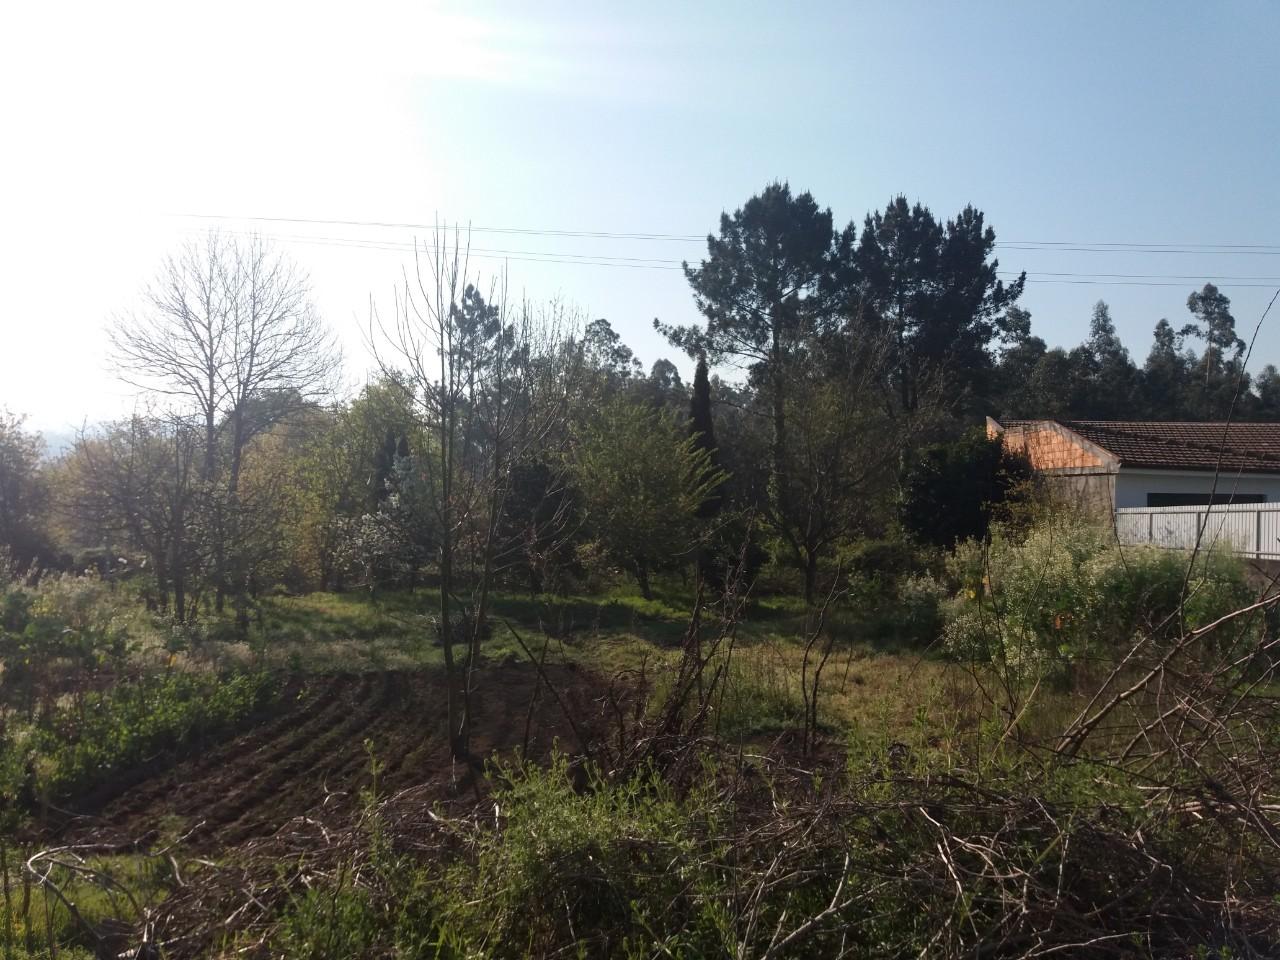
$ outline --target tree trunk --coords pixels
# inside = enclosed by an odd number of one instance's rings
[[[180,623],[184,623],[187,619],[186,612],[186,602],[185,577],[182,568],[179,566],[175,568],[173,579],[174,609],[175,620]]]
[[[804,579],[804,598],[807,606],[812,606],[815,601],[819,559],[817,550],[807,548],[805,558]]]
[[[165,564],[160,558],[160,553],[153,560],[155,568],[156,586],[156,602],[159,610],[163,613],[167,614],[169,607],[170,579]]]
[[[439,610],[441,638],[446,678],[448,739],[452,758],[456,761],[468,760],[468,733],[469,717],[463,708],[462,691],[458,689],[459,671],[455,662],[453,649],[454,631],[452,604],[454,545],[452,534],[453,515],[452,506],[452,472],[453,408],[441,409],[440,426],[441,503],[440,605]],[[442,383],[447,383],[446,370],[442,369]],[[442,368],[446,361],[442,350]]]
[[[785,394],[781,333],[781,319],[779,310],[775,309],[770,356],[771,373],[770,377],[773,430],[771,450],[775,508],[779,524],[785,529],[789,521],[789,503],[786,458],[786,437]]]
[[[186,586],[185,524],[185,509],[181,504],[176,512],[175,527],[171,545],[172,556],[170,565],[174,597],[174,615],[178,623],[186,622],[187,617]]]
[[[651,586],[648,570],[645,564],[641,563],[636,566],[636,574],[637,582],[641,590],[642,596],[645,600],[650,601],[654,599]]]

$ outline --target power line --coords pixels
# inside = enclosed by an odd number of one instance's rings
[[[1087,277],[1129,279],[1156,279],[1202,281],[1216,282],[1216,280],[1229,281],[1264,281],[1269,285],[1280,281],[1280,276],[1250,276],[1195,274],[1135,274],[1026,271],[1028,276],[1049,277]],[[996,271],[1003,275],[1017,275],[1020,271]]]
[[[1007,245],[1020,245],[1054,247],[1090,247],[1131,248],[1135,247],[1164,249],[1169,248],[1184,248],[1193,247],[1197,248],[1229,250],[1253,250],[1280,251],[1280,245],[1260,244],[1177,243],[1100,242],[1064,241],[1009,240],[1003,242]]]
[[[404,222],[383,222],[377,221],[247,216],[233,216],[206,214],[177,214],[176,216],[196,219],[316,225],[352,226],[390,229],[408,229],[427,230],[433,232],[455,230],[459,232],[591,238],[625,240],[704,242],[707,235],[685,235],[650,233],[490,227],[455,224],[451,226],[444,223],[433,224]]]
[[[1280,277],[1225,276],[1176,274],[1135,274],[1027,271],[1028,282],[1039,284],[1105,285],[1120,286],[1175,287],[1186,286],[1185,281],[1210,282],[1227,289],[1270,287],[1279,282]],[[682,269],[680,260],[500,248],[452,246],[446,243],[442,251],[487,260],[677,271]],[[405,253],[421,248],[415,242],[351,237],[286,234],[263,234],[270,239],[285,242]],[[1017,277],[1022,271],[997,271],[1000,276]],[[231,231],[248,236],[249,231]]]
[[[589,255],[544,253],[539,251],[504,251],[487,248],[461,247],[457,251],[460,255],[471,258],[508,261],[663,270],[680,270],[680,266],[666,265],[660,263],[626,262],[636,258],[619,258]],[[328,238],[266,234],[260,234],[268,239],[290,243],[298,243],[346,248],[366,249],[400,253],[413,252],[415,244],[390,241],[364,240],[356,238]],[[442,251],[448,255],[454,253],[454,248],[446,247]],[[240,235],[251,235],[246,232],[231,231]]]
[[[254,216],[239,216],[197,213],[175,214],[189,219],[361,227],[384,229],[406,229],[447,232],[452,229],[460,233],[487,233],[516,235],[648,241],[705,242],[707,235],[637,232],[500,227],[439,223],[427,223]],[[1231,244],[1188,242],[1183,243],[1090,241],[1009,240],[996,242],[995,247],[1031,252],[1036,250],[1109,253],[1124,252],[1155,254],[1207,254],[1280,256],[1280,245],[1262,244]]]
[[[1028,252],[1073,252],[1115,254],[1119,253],[1157,255],[1199,255],[1260,256],[1280,256],[1280,249],[1229,249],[1208,247],[1201,249],[1168,246],[1163,248],[1130,246],[1114,247],[1055,244],[1048,243],[1037,245],[997,241],[994,246],[1001,249]]]

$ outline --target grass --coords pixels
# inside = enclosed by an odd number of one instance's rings
[[[598,597],[556,597],[498,592],[491,601],[491,634],[482,647],[486,658],[496,661],[525,658],[511,628],[537,649],[544,633],[552,638],[551,656],[610,674],[641,669],[661,683],[666,668],[677,661],[694,597],[675,586],[650,601],[622,588]],[[300,597],[277,597],[264,602],[262,655],[271,663],[310,671],[429,668],[441,665],[441,649],[431,639],[439,592],[423,588],[413,591],[386,591],[373,598],[361,593],[318,593]],[[831,610],[825,628],[836,635],[836,649],[825,668],[820,695],[820,720],[832,732],[852,733],[867,728],[904,732],[920,722],[919,705],[939,704],[944,692],[964,684],[967,677],[959,666],[885,645],[878,634],[862,640],[857,612]],[[798,599],[770,597],[750,604],[739,630],[718,728],[724,736],[751,737],[781,733],[801,724],[804,701],[800,683],[804,636],[810,616]]]
[[[269,664],[315,672],[334,670],[399,669],[439,666],[443,660],[440,648],[433,640],[440,594],[433,589],[385,592],[373,597],[359,593],[317,593],[299,597],[276,597],[263,601],[261,624],[254,644],[244,645],[235,655],[247,659],[256,651]],[[649,600],[622,592],[596,597],[539,597],[501,592],[494,595],[490,613],[491,633],[484,645],[484,655],[493,660],[524,656],[509,624],[527,640],[545,633],[570,642],[624,636],[637,631],[659,643],[674,644],[683,636],[689,609],[669,600]]]
[[[48,892],[23,870],[23,863],[34,851],[14,846],[5,848],[4,869],[0,869],[0,889],[6,892],[0,905],[0,955],[6,960],[32,960],[54,956],[49,944],[55,944],[56,956],[65,960],[88,960],[94,956],[95,935],[85,928],[86,924],[102,936],[114,926],[123,930],[143,919],[139,912],[161,901],[174,886],[172,867],[164,858],[136,855],[97,856],[81,859],[71,855],[56,856],[39,863],[67,902]],[[80,919],[74,917],[65,902],[72,904]],[[128,942],[116,945],[123,951]],[[103,949],[109,947],[104,935]]]
[[[618,954],[653,955],[655,942],[686,956],[715,951],[716,944],[745,942],[754,926],[714,906],[739,879],[721,871],[727,827],[740,812],[708,777],[705,795],[678,796],[659,781],[617,781],[583,792],[562,764],[509,777],[492,832],[466,834],[478,857],[441,866],[389,860],[386,873],[403,877],[375,898],[375,886],[347,882],[294,892],[274,937],[282,956],[366,955],[393,942],[398,955],[452,955],[438,944],[457,941],[457,955],[520,955],[532,945],[548,949],[574,941],[583,925],[601,938],[594,945]],[[1140,811],[1142,798],[1125,782],[1098,778],[1091,764],[1064,764],[1047,774],[1024,742],[1062,729],[1098,678],[1078,674],[1076,686],[1035,685],[1035,703],[1012,735],[1000,708],[993,669],[978,670],[898,646],[892,631],[851,604],[828,615],[823,630],[835,643],[820,688],[821,753],[799,760],[813,783],[771,808],[778,817],[790,801],[814,806],[777,836],[788,836],[823,814],[825,799],[835,797],[857,815],[827,821],[830,836],[849,831],[834,848],[819,846],[797,874],[822,878],[816,889],[801,885],[771,905],[777,921],[797,910],[822,911],[837,875],[858,883],[882,882],[885,836],[892,838],[900,861],[933,878],[934,822],[906,814],[947,796],[944,783],[956,772],[1011,797],[983,812],[967,794],[951,813],[973,817],[969,832],[1002,836],[1019,796],[1033,796],[1069,812],[1063,832],[1027,821],[1034,844],[1000,851],[1030,873],[1054,868],[1077,816],[1090,825],[1080,843],[1108,826],[1096,811]],[[442,658],[432,623],[439,597],[432,589],[380,594],[322,594],[264,599],[248,645],[204,638],[192,646],[220,647],[222,656],[306,672],[437,668]],[[491,662],[524,657],[513,630],[537,649],[549,637],[550,660],[567,661],[603,675],[642,671],[656,700],[674,675],[693,600],[677,586],[652,601],[623,590],[597,597],[536,597],[496,593],[483,653]],[[761,776],[759,790],[775,790],[764,756],[797,760],[792,734],[803,726],[808,612],[794,599],[767,599],[752,603],[723,662],[725,682],[710,728]],[[92,944],[64,906],[46,904],[39,889],[23,888],[14,864],[30,854],[11,849],[3,960],[45,956],[52,940],[63,957],[89,957]],[[851,907],[845,927],[866,932],[869,946],[920,941],[918,887],[902,887],[902,908],[889,922]],[[164,895],[173,879],[156,859],[121,857],[94,861],[93,868],[123,879],[145,905]],[[63,867],[58,882],[90,923],[134,919],[107,888]],[[149,724],[158,712],[150,707],[113,726],[136,735],[116,749],[125,760],[151,751],[158,739]],[[738,839],[747,861],[784,855],[747,834]],[[190,697],[170,697],[173,717],[160,731],[185,730]],[[929,908],[943,931],[952,927],[950,894]],[[82,763],[68,752],[64,766],[73,774],[104,765],[96,755]],[[909,804],[893,792],[919,788]],[[822,763],[835,754],[845,771]],[[392,913],[388,903],[414,904]]]

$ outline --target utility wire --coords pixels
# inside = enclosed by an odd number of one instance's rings
[[[400,222],[247,216],[233,216],[206,214],[177,214],[176,216],[195,219],[319,225],[353,226],[389,229],[406,229],[449,232],[456,229],[458,232],[593,238],[625,240],[665,240],[685,242],[704,242],[707,235],[691,235],[543,229],[505,228],[441,223],[436,224]]]
[[[196,213],[183,213],[176,216],[188,219],[339,226],[469,233],[487,233],[517,235],[648,241],[705,242],[708,235],[636,232],[496,227],[440,223],[426,223],[228,215]],[[1028,251],[1041,249],[1070,252],[1126,252],[1160,254],[1169,253],[1187,254],[1208,253],[1247,255],[1280,255],[1280,245],[1260,244],[1095,242],[1023,240],[996,241],[996,247]]]
[[[1185,286],[1183,281],[1212,282],[1223,288],[1272,287],[1280,277],[1220,276],[1209,274],[1132,274],[1026,271],[1029,282],[1038,284],[1055,283],[1059,284],[1167,287]],[[456,251],[479,259],[537,263],[596,266],[675,271],[682,270],[681,260],[666,258],[650,258],[499,248],[458,246]],[[268,233],[262,235],[275,241],[396,252],[409,252],[419,248],[416,242],[367,238]],[[1017,277],[1022,271],[997,271],[1000,276]],[[455,248],[445,242],[443,251],[450,254]],[[229,231],[241,235],[251,235],[250,231]]]

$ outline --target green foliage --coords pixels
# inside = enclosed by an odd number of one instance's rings
[[[699,449],[707,450],[711,467],[719,469],[720,465],[718,446],[716,442],[712,409],[711,391],[706,358],[700,355],[697,364],[691,397],[689,419],[689,432]],[[698,517],[705,519],[715,517],[723,507],[723,494],[720,484],[708,492],[699,508]]]
[[[788,184],[774,182],[732,214],[721,214],[719,237],[707,237],[707,258],[697,267],[684,266],[698,308],[708,320],[705,332],[692,327],[676,328],[657,326],[676,346],[691,352],[702,348],[714,363],[730,356],[769,367],[770,376],[782,375],[779,366],[813,333],[830,325],[840,296],[838,282],[851,250],[852,228],[837,234],[830,209],[821,209],[809,192],[793,195]]]
[[[12,583],[0,587],[0,660],[5,666],[0,678],[0,704],[19,710],[33,720],[40,704],[50,702],[63,689],[74,689],[89,676],[105,670],[119,670],[134,646],[129,630],[134,617],[131,600],[93,575],[77,576],[62,574],[43,577],[34,588]]]
[[[373,906],[367,893],[354,885],[343,883],[340,878],[334,889],[310,889],[294,899],[285,913],[273,944],[278,954],[296,960],[324,960],[335,957],[369,957],[378,943],[387,936],[383,919]]]
[[[942,551],[902,539],[858,540],[847,547],[840,556],[841,567],[848,571],[848,591],[842,604],[848,610],[849,630],[853,635],[879,649],[923,649],[938,641],[942,625],[941,603],[950,595],[934,574],[942,572]]]
[[[950,608],[945,638],[951,651],[960,657],[995,661],[1029,675],[1067,674],[1073,665],[1119,652],[1138,635],[1163,639],[1203,626],[1247,604],[1253,597],[1240,560],[1216,549],[1200,553],[1188,573],[1189,557],[1179,551],[1117,546],[1113,532],[1104,525],[1076,519],[1042,521],[1023,540],[1000,528],[993,533],[988,548],[973,540],[959,546],[948,568],[962,589]],[[1231,642],[1230,631],[1224,631],[1222,642]]]
[[[859,315],[856,321],[873,336],[887,336],[893,347],[891,386],[901,410],[913,412],[929,402],[931,380],[941,377],[942,405],[953,411],[975,396],[984,396],[993,364],[991,344],[1015,331],[1008,312],[1022,295],[1025,274],[1006,284],[998,278],[999,261],[994,258],[995,234],[978,209],[968,205],[953,219],[941,224],[927,207],[898,195],[883,210],[867,215],[856,252]]]
[[[0,655],[4,663],[2,694],[6,712],[0,743],[0,807],[9,818],[33,800],[62,801],[108,783],[112,777],[158,753],[176,751],[228,730],[264,704],[274,690],[270,679],[260,674],[219,678],[202,674],[136,674],[129,658],[136,648],[129,629],[135,618],[127,597],[96,577],[63,575],[44,577],[35,588],[11,584],[0,592]]]
[[[724,473],[713,468],[710,451],[699,447],[695,437],[685,437],[673,422],[654,410],[620,398],[606,403],[598,418],[583,426],[573,448],[572,465],[590,526],[608,559],[635,575],[647,600],[652,598],[650,578],[653,573],[675,567],[689,559],[704,534],[697,516],[707,498],[725,479]]]
[[[87,960],[103,956],[113,941],[125,946],[117,934],[98,942],[92,930],[101,933],[120,929],[123,924],[146,923],[146,911],[159,903],[172,887],[172,874],[167,860],[132,854],[89,854],[72,868],[56,863],[41,863],[42,870],[75,907],[79,920],[56,897],[47,896],[24,869],[24,860],[33,850],[10,846],[0,857],[7,869],[7,877],[0,870],[0,888],[9,890],[8,903],[0,902],[0,959],[9,960]],[[128,889],[131,899],[122,896],[121,889]],[[50,950],[51,939],[56,949]]]
[[[978,428],[951,442],[925,447],[904,475],[899,513],[903,528],[918,541],[949,548],[962,540],[982,540],[994,516],[998,516],[1003,505],[1026,496],[1032,472],[1026,459],[1005,451],[1001,437],[989,438]]]
[[[158,754],[175,753],[226,734],[272,699],[276,690],[273,680],[265,674],[244,674],[219,678],[202,674],[175,673],[164,675],[151,675],[116,684],[109,691],[87,693],[76,707],[57,709],[24,743],[36,776],[31,787],[37,799],[57,801],[75,797],[110,782],[116,775]],[[13,784],[5,789],[6,801],[13,799]]]
[[[895,584],[909,577],[917,576],[938,568],[941,562],[940,553],[900,538],[858,540],[849,545],[841,554],[839,558],[842,568],[848,570],[851,575],[865,578],[878,577],[887,582]]]
[[[46,473],[41,464],[44,448],[40,434],[26,432],[22,418],[0,409],[0,549],[5,549],[19,568],[51,562],[53,554],[48,531],[47,509],[50,496]]]
[[[1084,929],[1146,955],[1184,956],[1186,944],[1244,942],[1224,932],[1210,897],[1227,879],[1219,864],[1200,861],[1169,822],[1153,822],[1132,785],[1081,765],[1048,763],[1004,741],[981,744],[982,757],[956,754],[934,734],[923,705],[919,722],[903,741],[871,728],[851,741],[846,763],[801,769],[740,758],[728,770],[706,759],[677,785],[652,771],[612,781],[558,756],[547,766],[496,770],[501,787],[472,822],[435,817],[441,831],[462,842],[441,860],[390,854],[389,837],[374,830],[358,884],[350,868],[319,872],[314,887],[294,899],[273,940],[276,955],[508,958],[535,956],[686,957],[762,956],[787,937],[779,956],[947,956],[967,956],[997,936],[1000,956],[1022,956],[1027,942],[1078,948]]]
[[[502,830],[480,834],[477,860],[448,874],[442,914],[451,930],[474,951],[490,957],[545,956],[572,942],[582,955],[650,957],[657,946],[668,956],[719,956],[727,946],[721,927],[723,917],[716,907],[717,868],[704,837],[714,835],[718,817],[728,814],[720,805],[691,797],[681,801],[660,779],[640,776],[620,784],[594,783],[588,790],[577,789],[574,773],[562,756],[544,770],[533,766],[511,774],[510,785],[494,799],[503,817]]]

